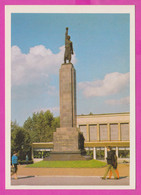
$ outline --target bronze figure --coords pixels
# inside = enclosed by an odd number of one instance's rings
[[[71,63],[71,55],[73,55],[73,45],[71,40],[70,42],[70,36],[68,34],[68,27],[66,28],[65,39],[65,51],[64,58],[64,62],[66,65],[66,60],[70,61],[68,62]]]

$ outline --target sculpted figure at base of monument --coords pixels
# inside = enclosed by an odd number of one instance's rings
[[[68,28],[66,28],[65,39],[65,48],[64,61],[65,65],[67,60],[70,62],[68,63],[71,63],[71,55],[73,55],[73,44],[71,40],[70,42],[70,36],[68,34]]]

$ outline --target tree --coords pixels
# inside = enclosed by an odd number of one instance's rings
[[[31,142],[48,142],[53,140],[53,132],[57,130],[55,129],[60,126],[60,122],[59,117],[55,118],[54,118],[52,113],[48,110],[46,112],[40,111],[42,112],[34,113],[33,114],[32,118],[30,117],[25,121],[23,126],[29,133],[31,138]]]
[[[18,152],[19,159],[20,159],[24,160],[27,153],[30,157],[31,155],[31,141],[29,133],[22,127],[21,127],[15,122],[11,122],[11,156],[15,150],[16,151]]]
[[[28,154],[29,157],[31,157],[31,144],[34,142],[48,142],[53,140],[53,132],[57,130],[55,129],[60,126],[60,118],[58,117],[54,118],[52,113],[49,110],[45,112],[42,111],[38,113],[34,113],[32,117],[28,117],[28,118],[24,123],[23,127],[21,127],[17,124],[16,120],[15,122],[11,122],[11,153],[12,155],[14,151],[18,151],[19,157],[21,160],[25,159],[26,154]]]

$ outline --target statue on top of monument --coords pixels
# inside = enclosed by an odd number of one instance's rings
[[[68,62],[71,63],[71,55],[73,55],[73,44],[71,40],[70,42],[70,36],[68,34],[68,27],[66,28],[65,39],[65,49],[64,58],[64,62],[66,65],[66,60],[70,61]]]

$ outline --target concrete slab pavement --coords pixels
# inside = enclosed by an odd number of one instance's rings
[[[11,185],[32,185],[36,186],[43,185],[49,186],[58,185],[65,185],[69,186],[74,185],[72,186],[81,185],[90,185],[88,186],[97,185],[129,185],[129,177],[120,177],[120,179],[118,180],[110,179],[102,180],[100,176],[18,176],[18,178],[17,180],[13,179],[11,181]]]

